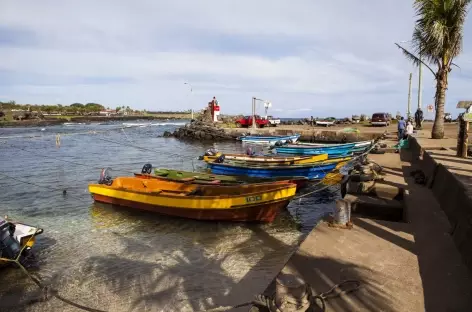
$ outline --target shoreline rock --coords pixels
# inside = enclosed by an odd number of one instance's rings
[[[237,136],[226,133],[224,129],[218,127],[212,123],[201,121],[192,121],[184,126],[176,129],[172,135],[168,132],[164,133],[163,137],[168,137],[172,136],[179,139],[202,140],[222,141],[227,140],[235,140]]]

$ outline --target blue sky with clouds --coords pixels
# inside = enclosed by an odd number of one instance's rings
[[[0,100],[14,100],[20,103],[51,103],[96,102],[112,107],[125,105],[148,110],[200,109],[215,95],[222,105],[222,113],[250,113],[251,97],[255,96],[272,101],[272,113],[281,117],[328,116],[342,117],[362,113],[372,113],[377,111],[406,112],[409,73],[413,72],[413,107],[416,107],[418,72],[392,43],[410,39],[415,19],[411,0],[344,0],[330,1],[310,0],[284,1],[280,0],[234,1],[227,0],[175,1],[149,0],[127,1],[122,0],[18,1],[0,0]],[[450,80],[446,110],[456,115],[455,104],[462,99],[472,99],[472,23],[469,18],[466,25],[463,55],[457,61],[462,70],[454,68]],[[430,73],[424,70],[423,106],[433,103],[434,82]],[[194,89],[191,93],[185,82],[189,82]]]

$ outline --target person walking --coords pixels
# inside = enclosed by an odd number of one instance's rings
[[[416,127],[417,129],[421,129],[422,127],[423,116],[423,112],[422,111],[419,107],[415,113],[415,121]]]
[[[404,119],[404,117],[400,117],[402,118],[398,121],[398,139],[399,141],[404,138],[403,137],[406,129],[406,123]]]

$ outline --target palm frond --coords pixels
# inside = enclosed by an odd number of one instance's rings
[[[421,52],[420,54],[431,63],[438,64],[439,67],[444,67],[449,70],[454,58],[458,56],[462,51],[463,27],[472,0],[415,0],[414,7],[418,18],[416,22],[413,38],[416,48],[416,52]]]
[[[436,75],[436,73],[422,60],[418,57],[401,46],[397,43],[395,43],[396,46],[400,49],[401,49],[406,58],[411,61],[414,65],[418,66],[421,64],[425,65],[432,73],[435,77]]]

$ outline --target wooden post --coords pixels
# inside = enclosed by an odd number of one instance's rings
[[[457,149],[457,155],[458,157],[467,158],[468,150],[468,138],[469,122],[461,118],[459,124],[458,142]]]
[[[461,157],[463,158],[467,158],[467,154],[469,138],[469,133],[468,135],[469,129],[469,123],[468,121],[464,121],[464,130],[462,142],[462,153]]]

